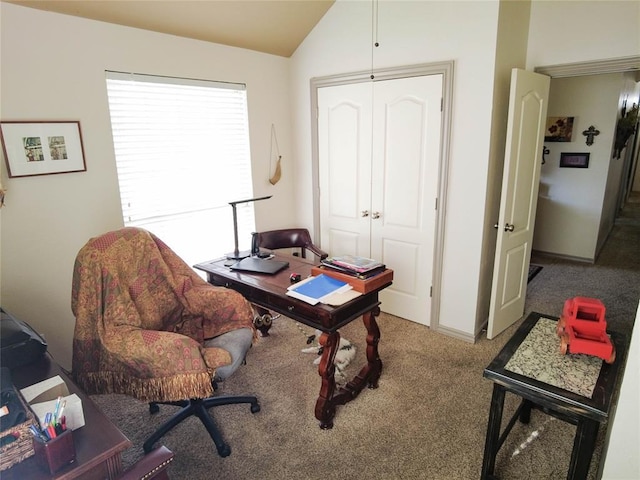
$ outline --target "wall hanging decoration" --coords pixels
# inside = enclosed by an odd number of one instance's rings
[[[572,137],[574,117],[548,117],[547,119],[544,142],[570,142]]]
[[[562,152],[560,160],[560,167],[569,168],[588,168],[589,162],[590,153],[568,153]]]
[[[0,123],[0,136],[10,178],[86,171],[80,125],[78,121],[67,122],[63,121],[36,122],[9,121]]]
[[[594,142],[594,137],[600,134],[600,131],[598,130],[592,125],[586,130],[582,132],[583,135],[587,137],[586,140],[586,145],[591,146]]]
[[[546,164],[546,154],[547,156],[550,152],[549,148],[545,146],[543,146],[542,157],[542,163],[543,165]]]
[[[638,120],[638,105],[634,103],[631,109],[627,113],[626,108],[626,100],[625,102],[622,111],[621,117],[619,119],[616,127],[616,131],[614,143],[614,149],[613,158],[619,159],[622,151],[625,147],[630,137],[635,133]]]
[[[280,154],[275,129],[275,127],[272,123],[271,130],[271,144],[270,148],[269,169],[270,173],[272,169],[272,162],[274,150],[274,144],[275,146],[275,152],[277,157],[275,170],[273,175],[269,179],[270,184],[275,185],[277,184],[281,177],[281,161],[282,157]]]

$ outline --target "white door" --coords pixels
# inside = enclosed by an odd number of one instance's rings
[[[320,213],[320,247],[332,255],[351,254],[368,257],[370,253],[370,225],[372,132],[371,127],[372,109],[372,82],[318,88],[318,114]]]
[[[490,340],[523,316],[529,263],[531,253],[541,167],[543,143],[550,82],[550,77],[519,69],[512,69],[510,96],[500,211],[497,223],[497,239],[487,335]]]
[[[430,324],[431,299],[430,295],[433,273],[433,258],[441,126],[442,75],[423,76],[322,88],[318,92],[319,117],[320,201],[321,247],[333,255],[352,254],[379,259],[394,270],[394,284],[380,293],[383,311],[426,325]]]

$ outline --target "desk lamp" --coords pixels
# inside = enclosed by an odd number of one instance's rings
[[[234,251],[226,255],[227,260],[233,260],[238,261],[251,255],[251,251],[247,251],[241,252],[239,250],[238,231],[237,218],[237,211],[236,207],[238,204],[254,202],[268,199],[272,197],[271,195],[267,196],[259,197],[231,202],[228,203],[232,206],[233,214],[234,239],[235,245]]]

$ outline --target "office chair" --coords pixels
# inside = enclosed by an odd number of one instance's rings
[[[260,249],[274,250],[290,248],[288,249],[294,249],[293,255],[306,258],[306,251],[309,250],[321,259],[328,258],[328,253],[313,244],[309,231],[303,228],[286,229],[274,230],[254,233],[252,240],[252,254],[256,254],[260,253]],[[254,325],[263,337],[269,336],[269,330],[275,317],[266,309],[256,305],[257,316],[254,320]]]
[[[252,305],[236,291],[210,285],[200,277],[159,239],[143,229],[129,227],[92,238],[78,253],[74,266],[72,290],[72,310],[76,320],[73,342],[72,370],[76,381],[89,394],[122,393],[150,403],[150,413],[157,413],[159,403],[180,406],[180,410],[144,442],[144,452],[149,453],[160,438],[192,414],[200,419],[216,446],[219,455],[225,457],[231,453],[209,412],[210,407],[249,402],[251,413],[257,413],[261,409],[255,396],[213,396],[217,383],[233,374],[242,362],[255,337]]]
[[[305,259],[307,249],[316,255],[321,259],[328,257],[328,254],[313,244],[309,231],[303,228],[293,228],[291,229],[285,229],[257,232],[254,236],[254,247],[262,248],[270,250],[289,248],[300,249],[292,254],[295,256],[300,256]]]
[[[159,446],[147,454],[127,470],[117,477],[117,480],[170,480],[167,471],[171,464],[174,458],[174,453],[164,446]]]

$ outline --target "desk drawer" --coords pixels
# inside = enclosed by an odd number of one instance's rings
[[[208,280],[210,284],[230,288],[240,293],[251,302],[255,304],[316,328],[327,328],[331,325],[330,314],[327,307],[320,305],[312,306],[303,302],[284,295],[280,295],[263,290],[256,289],[251,286],[241,282],[219,277],[213,274],[208,274]]]
[[[329,313],[323,310],[317,305],[314,307],[301,301],[296,300],[288,297],[284,298],[280,296],[270,295],[268,294],[255,303],[261,303],[264,307],[278,312],[290,318],[315,326],[328,326],[329,317]]]

